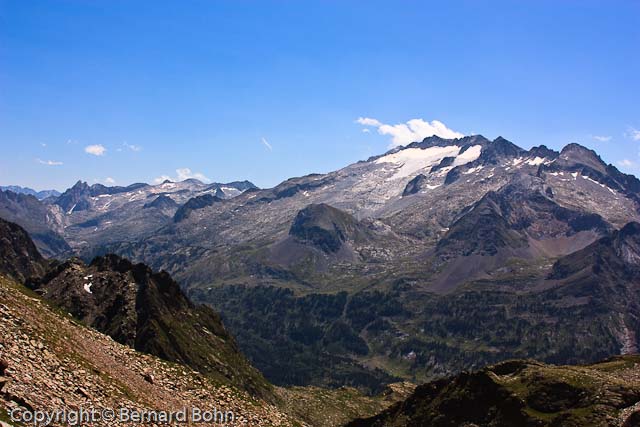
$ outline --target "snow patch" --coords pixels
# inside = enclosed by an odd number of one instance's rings
[[[525,162],[528,164],[534,166],[539,165],[545,162],[545,159],[541,157],[536,157],[533,159],[531,159]]]
[[[426,187],[427,189],[432,190],[437,188],[441,186],[441,184],[433,185],[427,184]]]
[[[470,162],[474,161],[479,158],[482,150],[482,145],[476,145],[470,147],[463,153],[457,156],[453,164],[455,166],[466,164]]]
[[[437,165],[446,157],[456,157],[452,166],[457,166],[465,164],[477,159],[480,155],[482,147],[478,145],[470,147],[464,153],[459,154],[461,147],[454,145],[442,147],[430,147],[425,149],[417,148],[407,148],[381,157],[374,162],[377,164],[396,164],[396,172],[390,179],[406,178],[414,174],[420,170]]]
[[[474,173],[483,169],[483,166],[482,165],[475,167],[472,168],[462,173],[466,175]]]
[[[91,287],[93,285],[92,282],[88,282],[90,283],[85,283],[83,286],[84,289],[87,293],[92,294]]]
[[[376,164],[391,163],[398,165],[396,173],[390,179],[404,178],[412,175],[416,172],[424,168],[437,165],[443,158],[456,156],[460,152],[460,147],[455,146],[435,147],[430,147],[425,149],[417,148],[407,148],[382,157],[375,161]]]

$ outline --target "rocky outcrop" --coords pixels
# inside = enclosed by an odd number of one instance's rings
[[[347,240],[353,241],[366,239],[367,233],[365,229],[354,217],[347,213],[326,204],[313,204],[298,212],[288,233],[297,240],[314,246],[326,252],[331,253],[337,252]]]
[[[207,195],[198,196],[190,199],[183,205],[178,209],[174,216],[174,222],[178,223],[186,219],[190,216],[193,211],[206,208],[206,207],[211,206],[215,203],[221,202],[224,200],[219,197],[211,194],[205,194]]]
[[[420,174],[408,182],[403,192],[403,197],[420,192],[423,188],[427,181],[427,176]]]
[[[553,366],[527,361],[509,361],[472,373],[462,373],[454,377],[434,381],[418,387],[408,399],[395,405],[372,418],[356,420],[348,424],[348,427],[383,427],[437,426],[448,427],[469,426],[488,427],[492,426],[511,427],[547,427],[558,426],[571,427],[620,425],[637,417],[637,412],[624,410],[634,406],[640,399],[640,358],[636,357],[617,358],[589,366]]]
[[[0,218],[0,274],[5,274],[11,276],[22,283],[29,277],[42,275],[46,269],[47,263],[38,251],[35,245],[24,229],[16,224],[5,221]]]
[[[234,340],[228,333],[222,324],[219,316],[207,306],[197,306],[191,303],[182,292],[178,284],[165,272],[156,273],[143,264],[134,264],[123,258],[113,255],[95,258],[89,266],[76,258],[55,266],[41,278],[30,281],[29,286],[79,320],[110,336],[115,340],[139,351],[155,355],[169,361],[185,364],[203,373],[218,377],[252,393],[266,397],[271,393],[269,385],[241,354]]]
[[[79,324],[77,320],[51,309],[49,304],[39,299],[28,296],[20,285],[0,276],[0,358],[5,362],[0,373],[0,419],[9,421],[8,412],[15,409],[19,413],[25,411],[77,410],[81,408],[136,409],[142,411],[175,411],[185,407],[228,413],[226,425],[267,426],[304,426],[305,424],[285,414],[275,406],[228,383],[181,365],[166,362],[156,357],[135,351],[98,332]],[[100,418],[93,426],[113,426],[113,420]]]
[[[143,209],[147,209],[154,208],[162,210],[177,209],[178,205],[172,198],[166,195],[161,194],[151,202],[146,203],[143,207]]]

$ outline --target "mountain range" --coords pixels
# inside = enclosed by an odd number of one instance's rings
[[[5,191],[0,196],[0,216],[24,226],[44,255],[63,259],[76,255],[89,264],[94,258],[113,253],[170,273],[192,301],[213,306],[250,361],[273,383],[284,386],[353,386],[373,395],[398,380],[427,381],[512,358],[534,358],[546,363],[590,363],[613,355],[637,352],[637,337],[640,332],[637,255],[637,224],[640,220],[640,181],[605,163],[593,150],[571,143],[558,152],[543,145],[526,150],[501,137],[492,140],[476,135],[450,140],[433,136],[333,172],[292,178],[270,189],[258,189],[252,183],[204,184],[194,180],[114,187],[78,183],[58,197],[42,200]]]
[[[24,194],[31,195],[35,197],[40,200],[42,200],[51,197],[56,197],[60,196],[60,192],[56,190],[45,190],[39,191],[26,187],[12,185],[10,186],[0,186],[0,190],[6,190],[11,191],[18,194]]]

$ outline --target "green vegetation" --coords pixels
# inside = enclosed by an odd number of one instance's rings
[[[533,358],[550,363],[584,363],[595,362],[619,351],[617,338],[612,332],[616,324],[600,295],[603,289],[591,289],[593,297],[581,298],[560,288],[537,292],[515,292],[512,287],[524,285],[498,281],[472,283],[451,294],[438,295],[424,291],[409,281],[400,280],[388,287],[365,291],[297,295],[292,290],[263,286],[230,286],[191,290],[191,298],[201,302],[207,302],[222,314],[225,323],[239,343],[242,350],[270,381],[278,385],[354,386],[367,393],[377,393],[388,383],[400,378],[421,382],[469,369],[476,369],[511,358]],[[526,280],[536,279],[530,269],[513,264],[523,270],[519,275]]]

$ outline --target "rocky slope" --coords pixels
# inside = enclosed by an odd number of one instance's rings
[[[177,411],[183,408],[198,408],[202,410],[232,412],[235,420],[228,425],[261,426],[300,426],[304,424],[286,415],[277,408],[232,386],[183,366],[163,361],[153,356],[140,353],[80,324],[70,316],[51,309],[48,304],[4,276],[0,276],[0,357],[2,368],[0,375],[0,421],[9,421],[9,411],[15,409],[19,411],[84,410],[108,408],[118,411],[122,408],[141,411]],[[115,425],[113,420],[100,419],[92,425],[107,426]]]
[[[84,323],[108,335],[118,342],[142,352],[152,354],[166,360],[186,365],[202,373],[230,383],[251,393],[268,399],[273,397],[273,390],[258,371],[251,367],[238,349],[235,341],[224,328],[219,317],[210,307],[193,305],[182,292],[178,284],[165,272],[155,273],[143,264],[134,265],[127,260],[114,255],[95,258],[89,266],[76,258],[57,265],[48,270],[41,278],[31,280],[27,285],[49,300]]]
[[[508,361],[473,373],[465,373],[419,386],[408,399],[391,407],[375,417],[352,421],[347,427],[407,427],[414,426],[453,427],[464,426],[537,427],[554,426],[573,427],[636,426],[640,417],[640,356],[628,356],[615,358],[589,366],[553,366],[530,361]]]
[[[143,264],[134,265],[127,260],[114,255],[97,258],[88,266],[76,258],[63,263],[45,261],[24,229],[15,224],[0,220],[0,272],[24,283],[51,302],[85,324],[136,350],[154,355],[166,360],[186,365],[221,382],[227,382],[254,395],[274,400],[273,388],[247,361],[238,349],[234,339],[228,334],[217,314],[208,306],[196,306],[188,300],[176,282],[166,272],[156,273]]]

